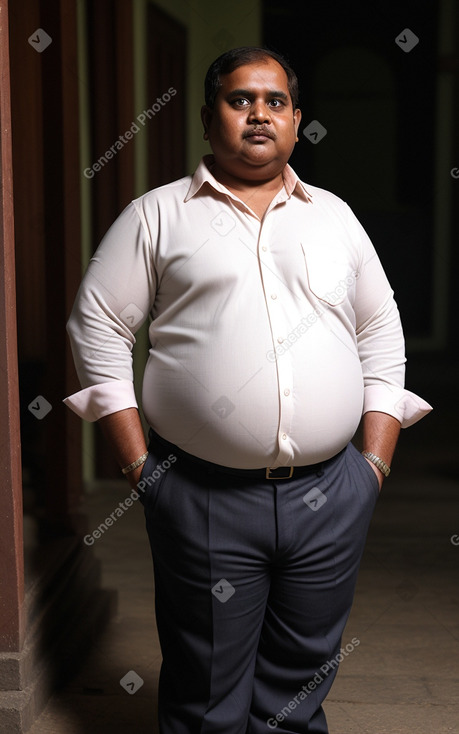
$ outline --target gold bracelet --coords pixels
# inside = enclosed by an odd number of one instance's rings
[[[148,451],[147,451],[135,461],[126,467],[122,469],[121,470],[123,474],[126,474],[130,472],[145,463],[146,460],[148,456]]]
[[[371,452],[366,451],[362,451],[362,455],[372,462],[385,476],[387,478],[389,475],[391,470],[387,463],[377,456]]]

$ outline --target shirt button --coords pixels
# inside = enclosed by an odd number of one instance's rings
[[[277,298],[277,294],[273,293],[272,295],[271,293],[271,298],[272,300],[276,300]]]
[[[277,340],[277,342],[281,344],[284,340],[283,337],[278,337]]]
[[[287,396],[291,395],[290,394],[290,390],[289,389],[285,389],[284,391],[284,395]]]
[[[283,433],[282,435],[282,439],[285,440],[287,439],[287,434]]]
[[[265,252],[267,251],[267,247],[266,246],[262,246],[261,250]]]

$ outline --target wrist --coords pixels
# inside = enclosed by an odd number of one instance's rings
[[[372,452],[365,450],[361,452],[365,458],[375,466],[384,477],[388,477],[391,471],[390,466],[382,459],[376,455]]]
[[[143,465],[147,459],[148,455],[148,451],[147,451],[130,464],[123,468],[121,470],[124,475],[129,474]]]

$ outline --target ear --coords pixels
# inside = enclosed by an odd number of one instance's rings
[[[204,139],[208,140],[209,136],[208,132],[211,124],[213,110],[206,105],[201,108],[201,119],[203,124],[204,130]]]
[[[293,115],[295,132],[296,136],[298,135],[298,131],[300,123],[302,116],[301,110],[298,108],[296,108]]]

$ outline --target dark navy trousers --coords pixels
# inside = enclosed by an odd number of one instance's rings
[[[156,618],[163,659],[160,676],[158,713],[161,734],[265,734],[269,732],[326,734],[328,730],[322,704],[332,684],[340,659],[341,638],[352,604],[359,564],[378,493],[378,480],[363,456],[350,444],[337,456],[300,478],[269,480],[238,477],[209,469],[179,457],[148,486],[142,498],[154,564]],[[149,476],[175,451],[172,444],[158,443],[153,437],[141,478]]]

